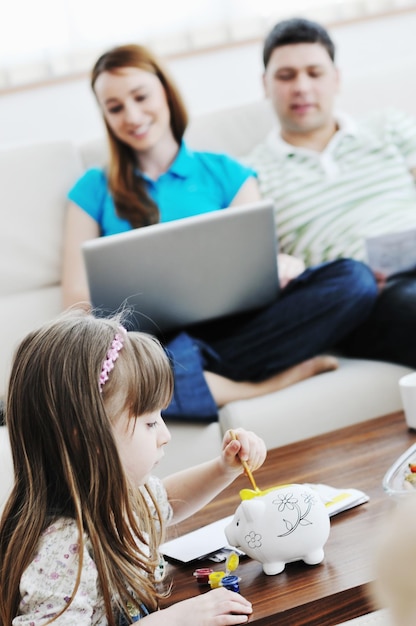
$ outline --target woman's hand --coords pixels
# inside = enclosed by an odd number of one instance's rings
[[[255,471],[264,463],[267,453],[265,442],[253,432],[238,428],[233,431],[236,439],[234,439],[230,430],[226,432],[223,439],[222,460],[226,468],[234,469],[242,469],[241,461],[246,461],[251,471]]]
[[[177,603],[166,609],[145,618],[148,622],[150,626],[152,618],[156,616],[154,623],[166,624],[169,623],[169,626],[224,626],[242,624],[248,622],[248,617],[252,612],[252,607],[251,603],[238,593],[222,588],[217,588],[199,596]],[[161,618],[160,622],[157,621],[157,615]]]
[[[283,288],[293,279],[300,275],[305,269],[305,265],[302,260],[288,254],[280,253],[278,256],[278,268],[279,280],[281,288]]]

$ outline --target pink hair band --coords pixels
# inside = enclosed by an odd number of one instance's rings
[[[103,362],[99,379],[99,389],[101,393],[103,388],[109,377],[109,374],[114,367],[115,362],[119,355],[120,350],[123,348],[126,331],[121,325],[119,328],[120,332],[116,333],[110,347],[107,352],[105,360]]]

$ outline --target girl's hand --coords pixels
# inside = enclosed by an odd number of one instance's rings
[[[150,618],[156,615],[165,616],[160,623],[166,624],[167,622],[171,626],[222,626],[242,624],[247,623],[248,617],[252,612],[252,607],[251,603],[238,593],[226,589],[221,587],[212,590],[208,592],[185,601],[179,602],[164,610],[149,616],[149,626],[150,626]]]
[[[238,428],[233,431],[236,439],[232,438],[231,431],[226,432],[223,439],[222,460],[226,468],[243,470],[241,461],[246,461],[251,471],[258,469],[263,463],[267,454],[266,446],[263,440],[253,432]]]

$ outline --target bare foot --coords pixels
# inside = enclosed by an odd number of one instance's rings
[[[240,400],[253,398],[280,390],[301,381],[321,373],[334,370],[338,368],[338,361],[334,356],[323,355],[309,359],[273,376],[267,380],[256,383],[248,381],[238,382],[228,379],[211,372],[204,372],[205,378],[208,386],[216,403],[220,407],[230,402]]]
[[[308,377],[325,372],[335,370],[339,367],[339,363],[337,358],[333,356],[325,355],[321,355],[303,362],[287,371],[288,373],[292,369],[296,370],[297,368],[301,368],[305,369],[305,373],[309,373]],[[281,373],[285,375],[285,372]]]

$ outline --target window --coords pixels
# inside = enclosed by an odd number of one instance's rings
[[[130,42],[139,42],[148,45],[159,54],[174,55],[255,38],[262,38],[272,24],[281,19],[295,15],[301,15],[327,23],[416,6],[416,0],[285,0],[176,0],[172,2],[168,0],[119,0],[113,3],[103,0],[12,0],[2,12],[4,17],[0,21],[0,89],[86,71],[103,50],[112,45]]]

